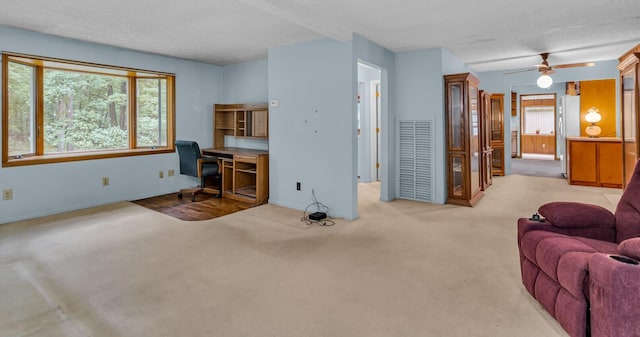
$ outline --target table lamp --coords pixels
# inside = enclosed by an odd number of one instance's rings
[[[595,125],[595,123],[599,122],[601,120],[601,116],[598,109],[594,107],[591,107],[585,116],[585,120],[589,123],[591,123],[590,125],[586,127],[585,131],[587,135],[592,138],[596,137],[601,133],[601,129],[600,127]]]

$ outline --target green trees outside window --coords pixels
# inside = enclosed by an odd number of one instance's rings
[[[42,163],[54,161],[80,160],[128,155],[143,154],[159,150],[173,150],[174,75],[106,66],[100,66],[72,61],[4,54],[3,59],[3,92],[7,98],[3,108],[3,150],[3,165],[9,164],[19,165],[18,161],[24,160],[25,164]]]

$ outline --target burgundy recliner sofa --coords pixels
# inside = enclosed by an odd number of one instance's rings
[[[543,217],[522,218],[518,220],[518,242],[522,280],[526,289],[559,323],[571,337],[640,337],[640,165],[636,164],[633,176],[622,195],[614,214],[600,206],[574,202],[553,202],[542,205],[537,212]]]

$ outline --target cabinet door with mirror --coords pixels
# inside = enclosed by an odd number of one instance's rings
[[[491,128],[490,135],[491,133],[491,147],[493,148],[492,175],[503,176],[504,174],[504,99],[504,94],[492,94],[490,100],[490,116],[489,116]]]
[[[486,190],[493,182],[492,178],[493,174],[492,172],[493,158],[492,160],[493,153],[493,149],[491,145],[491,115],[490,111],[491,107],[491,94],[483,90],[480,90],[480,115],[482,116],[480,126],[480,130],[481,142],[480,146],[482,155],[481,164],[482,190]]]
[[[631,178],[634,168],[639,157],[639,150],[640,150],[638,134],[639,130],[638,122],[640,115],[639,107],[640,101],[638,89],[640,70],[640,44],[619,58],[619,62],[621,93],[621,119],[623,163],[623,189]]]
[[[480,129],[480,124],[482,119],[480,107],[480,98],[478,88],[479,80],[469,72],[464,74],[444,75],[445,85],[445,111],[447,147],[446,151],[447,159],[447,203],[468,206],[472,206],[482,197],[482,155]]]

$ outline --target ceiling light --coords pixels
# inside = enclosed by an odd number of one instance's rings
[[[547,89],[548,88],[552,85],[553,81],[551,77],[549,75],[545,74],[542,74],[537,80],[537,85],[541,88]]]

